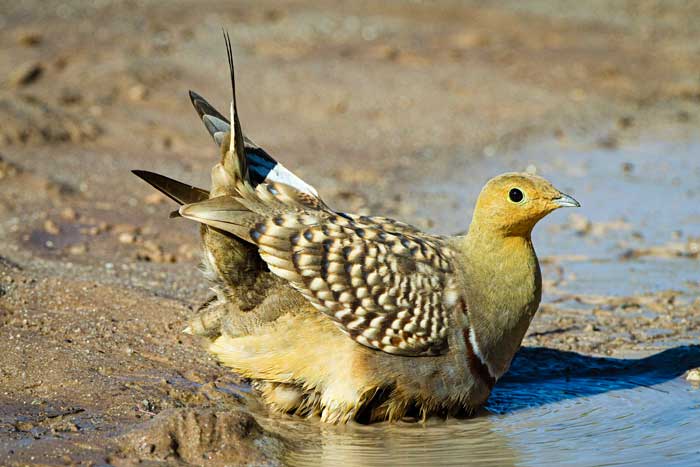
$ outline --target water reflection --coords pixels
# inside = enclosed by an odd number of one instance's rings
[[[670,349],[644,359],[623,359],[594,357],[546,348],[524,348],[516,357],[511,372],[498,383],[483,415],[469,420],[431,420],[424,424],[416,423],[334,426],[323,425],[315,419],[301,422],[292,418],[268,420],[267,424],[283,434],[291,442],[286,462],[290,465],[368,466],[377,465],[582,465],[663,463],[667,465],[688,463],[700,454],[700,391],[679,377],[687,370],[700,365],[700,345]]]
[[[470,466],[495,465],[515,465],[519,463],[518,452],[509,446],[508,438],[498,431],[488,418],[480,418],[478,422],[455,420],[432,420],[424,424],[418,423],[377,424],[368,426],[353,424],[345,426],[325,426],[313,420],[293,429],[289,423],[286,428],[293,430],[284,434],[292,440],[293,446],[285,459],[286,464],[294,466],[375,466],[400,465],[423,466],[459,465]]]

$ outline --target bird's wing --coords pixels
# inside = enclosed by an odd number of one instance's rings
[[[425,235],[421,230],[414,226],[391,218],[380,216],[367,216],[344,213],[340,213],[340,215],[351,218],[353,221],[360,222],[370,222],[378,225],[386,231],[389,232],[403,233],[420,235]]]
[[[440,239],[412,232],[391,230],[367,217],[357,218],[333,212],[321,201],[288,185],[277,183],[263,183],[250,190],[242,190],[239,197],[225,196],[185,206],[180,211],[183,216],[223,229],[258,246],[261,256],[273,273],[287,280],[317,309],[327,315],[349,336],[363,345],[390,353],[411,356],[441,354],[447,349],[448,310],[455,302],[453,287],[449,279],[452,268],[449,250],[445,249]],[[237,204],[245,206],[246,210],[236,209]]]
[[[213,179],[220,177],[229,188],[224,195],[180,207],[180,215],[229,232],[258,247],[260,255],[274,274],[285,279],[320,311],[327,315],[348,335],[361,344],[390,353],[411,356],[440,354],[447,349],[448,313],[456,298],[451,281],[452,261],[441,239],[425,235],[410,226],[383,218],[359,217],[334,212],[323,202],[314,189],[268,175],[262,180],[256,177],[256,159],[251,157],[242,132],[236,105],[234,72],[230,43],[226,37],[233,92],[229,133],[222,138],[222,162],[214,168]],[[219,113],[213,116],[223,122]]]

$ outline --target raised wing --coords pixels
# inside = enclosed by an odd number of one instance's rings
[[[222,160],[212,171],[212,197],[204,201],[188,204],[180,208],[181,215],[229,232],[257,246],[261,256],[273,273],[285,279],[319,310],[327,315],[347,334],[361,344],[390,353],[405,355],[436,355],[447,348],[448,313],[455,296],[450,280],[452,269],[450,254],[440,238],[424,235],[411,226],[388,219],[348,215],[332,211],[318,196],[316,191],[244,138],[237,110],[233,62],[230,43],[225,34],[230,69],[233,98],[229,128],[218,141],[218,133],[225,130],[225,119],[200,98],[192,99],[205,124],[222,148]]]
[[[225,196],[204,202],[185,206],[180,211],[183,216],[226,230],[257,245],[261,256],[273,273],[287,280],[316,308],[330,317],[349,336],[363,345],[390,353],[411,356],[440,354],[446,350],[450,299],[453,287],[449,279],[452,268],[449,250],[444,247],[441,239],[424,235],[404,224],[398,224],[401,228],[389,229],[392,223],[383,218],[378,222],[367,216],[356,217],[333,212],[319,199],[280,183],[265,183],[253,188],[241,190],[240,197]],[[245,210],[235,207],[245,205]]]

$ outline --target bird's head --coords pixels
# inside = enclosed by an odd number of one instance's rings
[[[506,173],[490,179],[481,191],[475,208],[472,225],[494,231],[506,236],[529,236],[536,223],[550,212],[562,207],[580,207],[579,203],[570,196],[559,191],[548,181],[542,177],[526,173]]]

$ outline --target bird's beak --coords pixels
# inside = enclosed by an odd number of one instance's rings
[[[560,196],[552,200],[554,204],[558,207],[581,207],[580,203],[572,197],[566,194],[560,193]]]

